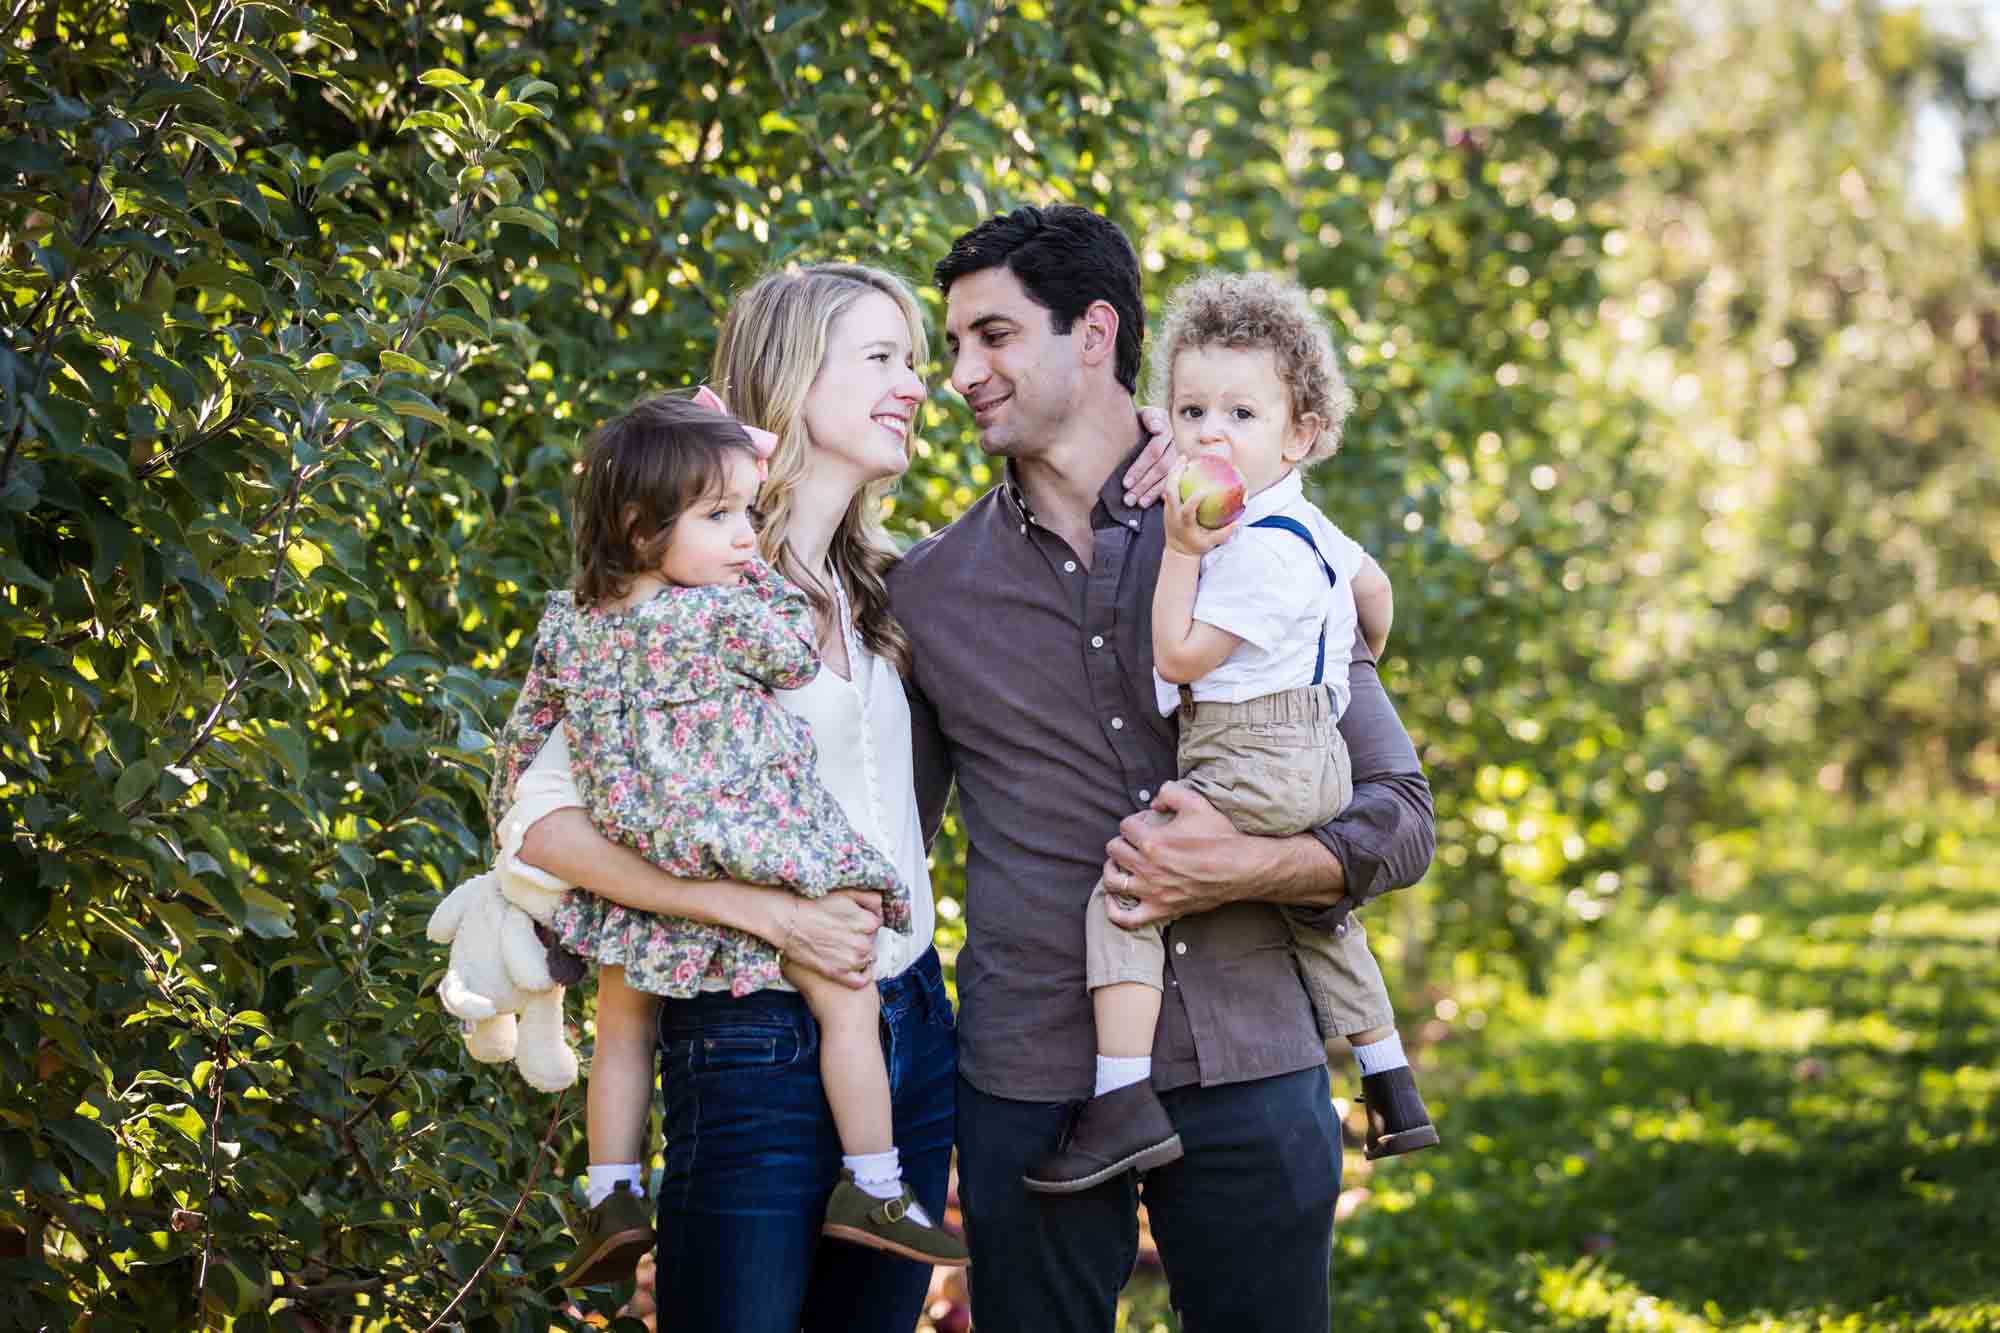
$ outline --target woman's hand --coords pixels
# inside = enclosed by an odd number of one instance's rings
[[[794,898],[791,911],[784,920],[780,938],[771,941],[780,949],[789,965],[807,968],[852,989],[859,989],[872,982],[875,956],[875,938],[881,924],[880,894],[867,891],[842,889],[817,900]]]

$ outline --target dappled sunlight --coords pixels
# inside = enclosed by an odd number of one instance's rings
[[[1427,1073],[1446,1147],[1373,1176],[1371,1202],[1339,1238],[1337,1314],[1364,1327],[1406,1327],[1393,1304],[1411,1280],[1438,1294],[1436,1327],[1663,1329],[1977,1328],[1998,1317],[1989,1262],[1971,1246],[2000,1167],[2000,1134],[1991,1117],[2000,1079],[2000,963],[1992,954],[1991,913],[2000,906],[2000,830],[1990,803],[1946,803],[1927,812],[1926,854],[1952,849],[1944,862],[1914,857],[1897,818],[1826,805],[1766,812],[1764,837],[1740,846],[1741,883],[1720,897],[1677,896],[1619,916],[1559,953],[1546,996],[1510,988],[1482,1032],[1434,1048]],[[1949,906],[1934,901],[1939,870],[1987,868],[1955,877]],[[1837,869],[1873,891],[1826,893]],[[1910,930],[1882,928],[1909,915]]]

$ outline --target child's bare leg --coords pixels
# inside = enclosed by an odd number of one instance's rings
[[[587,1183],[588,1211],[572,1221],[577,1247],[557,1277],[564,1287],[584,1287],[629,1279],[640,1255],[651,1248],[655,1233],[642,1200],[646,1192],[642,1165],[653,1087],[655,1018],[659,1000],[626,984],[622,966],[600,968],[596,1023],[596,1041],[586,1095],[586,1123],[590,1166]]]
[[[589,1193],[593,1207],[609,1194],[619,1180],[626,1180],[635,1194],[644,1195],[642,1164],[652,1102],[658,998],[636,990],[624,981],[623,967],[607,966],[599,971],[595,1053],[590,1070],[586,1098],[586,1124],[590,1170]]]
[[[881,1048],[879,996],[873,984],[854,990],[808,969],[786,967],[783,975],[797,987],[821,1028],[821,1071],[823,1084],[844,1154],[854,1156],[887,1152],[894,1147],[893,1118],[888,1075]]]
[[[1120,982],[1101,987],[1091,992],[1096,1028],[1098,1053],[1103,1056],[1117,1058],[1149,1057],[1152,1051],[1162,999],[1159,989],[1137,982]]]
[[[873,983],[855,990],[804,968],[787,966],[783,973],[798,989],[820,1027],[822,1082],[843,1152],[844,1175],[828,1201],[823,1233],[926,1263],[961,1266],[967,1261],[964,1243],[940,1230],[904,1181],[895,1142],[891,1091],[880,1035],[880,996]]]
[[[1161,989],[1165,955],[1161,932],[1156,926],[1127,931],[1109,920],[1107,889],[1100,880],[1085,907],[1086,983],[1090,987],[1097,1039],[1094,1095],[1101,1095],[1150,1078],[1152,1052],[1162,1000]]]

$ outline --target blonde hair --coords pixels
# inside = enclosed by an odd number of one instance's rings
[[[928,360],[928,343],[922,314],[908,286],[888,272],[860,264],[830,263],[765,276],[733,302],[722,324],[711,378],[739,419],[780,437],[758,498],[764,521],[759,540],[762,557],[805,590],[819,615],[831,619],[837,611],[818,571],[803,570],[787,538],[794,491],[807,471],[809,447],[803,408],[825,358],[832,324],[858,301],[878,291],[894,300],[908,323],[917,365]],[[896,482],[893,477],[862,487],[836,527],[829,552],[830,563],[850,595],[857,628],[865,645],[907,675],[910,664],[910,640],[890,613],[886,576],[900,553],[882,523],[882,499]]]
[[[1320,418],[1320,432],[1299,466],[1310,466],[1333,456],[1339,449],[1344,422],[1354,408],[1354,397],[1340,370],[1329,333],[1301,287],[1262,273],[1236,274],[1208,272],[1191,279],[1176,289],[1167,302],[1162,331],[1152,353],[1154,387],[1171,403],[1173,363],[1181,351],[1217,345],[1233,349],[1268,348],[1273,354],[1279,379],[1287,391],[1293,421],[1314,413]]]

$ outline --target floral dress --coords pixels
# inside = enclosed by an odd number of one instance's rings
[[[513,802],[515,785],[557,725],[565,727],[574,777],[596,829],[674,875],[782,885],[810,899],[843,887],[882,894],[884,925],[906,933],[911,929],[909,892],[886,857],[857,832],[817,776],[814,743],[807,725],[783,709],[771,692],[809,684],[819,670],[810,605],[803,593],[760,562],[740,584],[668,589],[629,610],[579,609],[566,591],[552,594],[538,631],[531,668],[500,740],[488,811],[496,821]],[[637,911],[576,889],[564,897],[552,924],[560,944],[601,965],[623,965],[627,983],[642,991],[678,999],[711,989],[745,995],[779,980],[779,954],[764,940],[730,928]]]

